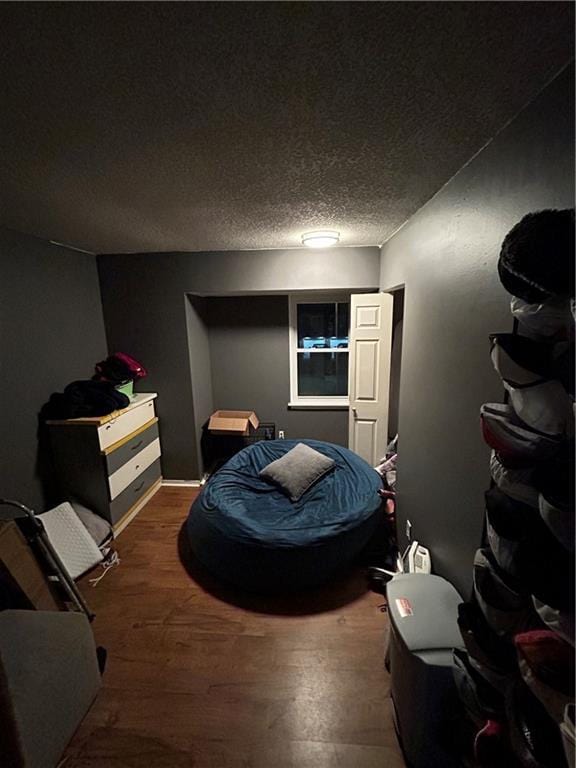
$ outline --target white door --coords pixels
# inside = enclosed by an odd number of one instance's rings
[[[349,422],[349,447],[374,467],[384,454],[388,439],[388,421],[393,312],[393,298],[390,293],[356,294],[351,295],[350,322],[349,396],[350,401]]]

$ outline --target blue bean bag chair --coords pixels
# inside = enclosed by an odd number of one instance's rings
[[[294,590],[323,583],[353,560],[367,544],[379,521],[381,479],[377,472],[356,454],[341,446],[312,440],[277,440],[259,442],[240,451],[212,476],[192,506],[187,522],[188,536],[193,554],[212,573],[243,589],[259,592]],[[292,502],[283,490],[258,476],[261,470],[299,443],[303,442],[334,460],[335,467],[310,488],[297,502]]]

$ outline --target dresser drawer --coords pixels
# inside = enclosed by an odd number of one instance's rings
[[[160,442],[158,437],[108,477],[108,483],[110,494],[110,499],[113,500],[120,494],[146,469],[161,455]]]
[[[106,471],[108,476],[113,474],[153,441],[159,437],[159,433],[157,420],[153,420],[149,426],[146,426],[133,437],[116,449],[111,451],[105,455]]]
[[[139,406],[132,408],[116,418],[98,427],[98,436],[100,449],[103,450],[126,437],[155,417],[154,402],[150,400]]]
[[[157,459],[143,472],[109,505],[108,513],[105,516],[113,526],[126,515],[129,511],[147,492],[161,477],[160,459]]]

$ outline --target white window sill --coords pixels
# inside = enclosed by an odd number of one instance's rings
[[[288,408],[296,410],[344,410],[349,408],[349,400],[346,398],[323,398],[321,399],[300,399],[288,402]]]

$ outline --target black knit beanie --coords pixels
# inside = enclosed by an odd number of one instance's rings
[[[574,209],[545,210],[528,214],[510,230],[503,242],[498,263],[498,269],[500,280],[507,291],[529,303],[539,303],[555,298],[567,298],[574,297],[575,261]]]

